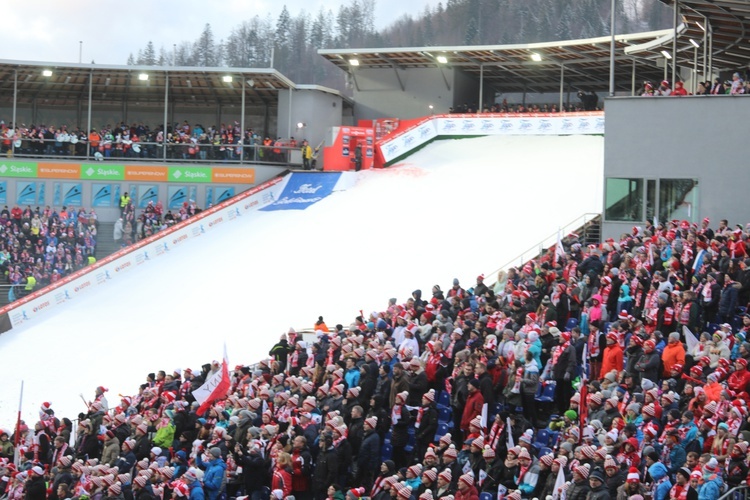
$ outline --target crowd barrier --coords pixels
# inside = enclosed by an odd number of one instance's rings
[[[602,135],[605,129],[604,112],[580,112],[582,113],[510,114],[471,114],[463,115],[457,114],[429,116],[382,139],[376,146],[386,164],[409,153],[437,137],[457,137],[499,135]]]

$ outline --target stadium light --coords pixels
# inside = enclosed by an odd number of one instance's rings
[[[350,65],[353,66],[359,66],[360,64],[359,60],[355,58],[353,58],[349,60]]]
[[[51,77],[53,73],[51,70],[46,69],[42,71],[42,75],[45,77]]]
[[[532,61],[539,62],[543,61],[542,60],[542,56],[540,54],[536,53],[532,53],[531,56]]]
[[[700,44],[693,39],[690,39],[690,43],[696,48],[699,48],[700,46]]]
[[[668,60],[671,60],[672,58],[671,54],[665,50],[662,50],[661,52],[664,57]]]
[[[303,129],[306,125],[304,122],[298,122],[297,125],[297,130]]]
[[[138,79],[141,81],[148,81],[149,77],[149,75],[145,73],[141,73],[138,75]]]
[[[706,30],[704,26],[699,22],[696,22],[696,24],[701,30],[705,32]]]
[[[233,77],[230,75],[226,75],[222,77],[222,81],[225,83],[230,83],[233,81]]]
[[[448,60],[445,56],[441,55],[438,55],[436,59],[438,63],[443,64],[447,64]]]

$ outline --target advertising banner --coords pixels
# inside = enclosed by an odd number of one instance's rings
[[[7,204],[7,181],[0,181],[0,204],[4,205]]]
[[[0,163],[0,176],[9,177],[84,180],[156,182],[243,184],[255,184],[255,168],[239,167],[213,166],[209,167],[197,166],[166,166],[133,164],[127,165],[102,162],[77,164],[73,163],[63,163],[8,160]]]
[[[37,203],[37,183],[33,181],[29,182],[19,182],[17,185],[17,204],[22,205],[31,205]]]
[[[187,186],[168,186],[168,198],[167,209],[172,210],[179,209],[184,202],[188,200]]]
[[[146,208],[149,202],[153,202],[155,204],[158,200],[158,186],[152,185],[137,185],[138,191],[138,201],[137,208]]]
[[[330,173],[292,173],[283,191],[278,199],[267,207],[260,209],[265,211],[288,210],[303,210],[331,194],[341,175],[340,171]]]
[[[55,185],[56,192],[59,186],[62,195],[62,199],[61,203],[55,202],[55,205],[72,206],[82,206],[82,183],[60,182],[56,182]]]
[[[112,184],[104,183],[92,183],[92,205],[94,208],[105,207],[112,207]]]
[[[455,136],[520,135],[572,135],[603,134],[605,130],[604,112],[594,113],[545,114],[508,114],[496,115],[490,114],[474,115],[438,115],[429,117],[416,125],[386,137],[378,144],[384,160],[387,163],[421,146],[436,137]]]

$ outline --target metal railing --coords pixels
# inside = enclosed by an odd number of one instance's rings
[[[281,146],[257,144],[188,143],[136,141],[106,143],[102,138],[97,146],[90,145],[87,141],[69,142],[60,142],[54,139],[23,138],[0,138],[0,153],[14,158],[69,159],[83,161],[143,161],[165,163],[177,162],[184,163],[219,163],[231,165],[241,165],[245,163],[261,163],[281,165],[292,164],[292,152],[300,150],[301,146]]]
[[[558,234],[557,230],[503,265],[486,275],[489,277],[496,276],[500,270],[506,270],[514,266],[521,266],[533,259],[540,257],[548,249],[556,245]],[[601,213],[585,213],[572,221],[560,227],[559,232],[561,239],[572,232],[581,231],[585,232],[591,223],[601,219]],[[579,234],[583,238],[586,234]]]
[[[720,496],[718,500],[746,500],[750,499],[750,486],[746,484],[742,484],[732,489]]]

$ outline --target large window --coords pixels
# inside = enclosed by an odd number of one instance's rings
[[[677,219],[693,222],[699,220],[699,192],[697,179],[650,179],[624,178],[607,178],[605,185],[605,221],[638,222],[656,219],[661,222],[665,222]]]
[[[698,179],[659,179],[659,221],[682,220],[693,222],[698,220]]]
[[[643,179],[615,178],[607,178],[605,188],[605,219],[611,221],[639,222],[643,220],[644,187],[644,183]]]

